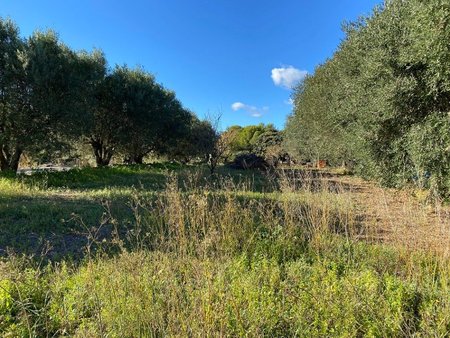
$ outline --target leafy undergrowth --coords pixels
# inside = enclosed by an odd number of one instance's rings
[[[57,336],[62,335],[83,337],[196,336],[222,335],[227,336],[398,336],[448,336],[450,328],[450,309],[448,268],[424,257],[416,257],[405,266],[396,252],[383,248],[344,242],[340,240],[328,240],[321,243],[328,248],[318,251],[312,246],[299,253],[299,258],[280,260],[275,253],[241,254],[214,259],[147,251],[125,252],[113,258],[99,258],[87,261],[79,267],[72,267],[63,263],[53,268],[42,269],[31,268],[20,260],[7,262],[1,266],[0,299],[0,331],[6,336]],[[408,271],[409,264],[415,264],[415,272]]]
[[[39,258],[12,254],[0,260],[0,332],[6,337],[35,336],[115,337],[166,336],[399,336],[448,336],[450,332],[450,263],[447,258],[420,251],[413,252],[399,247],[359,242],[353,239],[365,229],[358,221],[354,207],[344,190],[338,194],[312,184],[300,184],[289,178],[278,177],[277,189],[265,193],[252,188],[252,184],[222,177],[209,182],[194,173],[181,180],[179,176],[167,174],[165,188],[151,194],[144,189],[134,191],[128,199],[129,224],[124,228],[124,220],[113,213],[123,214],[112,205],[88,232],[82,261],[57,260],[52,263]],[[101,227],[110,227],[111,237],[101,236]]]

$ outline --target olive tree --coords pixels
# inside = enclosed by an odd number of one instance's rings
[[[1,74],[0,83],[0,170],[17,170],[21,156],[25,152],[31,155],[38,153],[42,149],[60,148],[65,141],[79,132],[79,120],[83,118],[84,110],[80,108],[84,99],[84,80],[79,72],[79,59],[77,54],[64,45],[53,31],[37,32],[27,39],[20,39],[18,28],[10,21],[0,19],[0,70]]]
[[[196,158],[202,162],[206,162],[210,153],[212,153],[216,140],[216,134],[211,125],[208,121],[198,119],[192,112],[191,114],[191,120],[185,133],[182,137],[178,139],[176,143],[173,144],[168,152],[168,155],[175,159],[177,159],[186,164]]]

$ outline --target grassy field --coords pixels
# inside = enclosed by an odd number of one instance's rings
[[[351,178],[295,171],[287,171],[269,175],[248,171],[230,171],[222,167],[216,176],[210,177],[203,168],[160,164],[149,166],[123,166],[101,169],[89,168],[62,173],[44,173],[21,177],[3,176],[0,181],[0,331],[4,337],[47,337],[64,336],[87,337],[224,336],[309,336],[444,337],[450,335],[450,262],[447,250],[429,250],[425,247],[407,245],[386,230],[384,239],[379,236],[386,225],[417,224],[417,213],[399,211],[389,217],[377,214],[374,199],[386,205],[388,191],[377,194],[365,191],[361,185],[353,187]],[[373,226],[380,223],[380,231],[374,231]]]

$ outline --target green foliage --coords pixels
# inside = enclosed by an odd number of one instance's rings
[[[439,137],[436,133],[446,122],[447,114],[450,110],[449,100],[450,94],[447,76],[450,51],[445,42],[450,33],[448,22],[448,6],[440,0],[427,1],[407,1],[393,0],[374,10],[373,14],[345,27],[346,37],[332,58],[316,69],[315,73],[298,86],[294,94],[295,111],[288,121],[286,131],[286,142],[289,149],[304,158],[326,158],[335,163],[345,161],[352,162],[358,174],[377,178],[389,185],[403,185],[409,182],[418,182],[423,185],[423,175],[430,176],[437,193],[447,195],[448,185],[445,178],[447,170],[445,136]]]
[[[19,38],[19,30],[12,21],[0,19],[0,170],[14,169],[22,151],[18,147],[16,139],[20,137],[20,129],[12,125],[13,116],[13,112],[17,107],[19,98],[18,87],[19,82],[23,77],[21,56],[25,53],[25,43]],[[23,116],[20,116],[18,123],[22,122]]]
[[[255,143],[258,139],[264,132],[274,130],[273,125],[266,125],[260,124],[258,125],[252,125],[244,127],[236,126],[232,126],[228,128],[226,132],[231,133],[235,133],[235,136],[231,145],[231,149],[233,152],[246,151],[251,152]]]
[[[1,312],[3,320],[0,329],[4,334],[14,334],[95,336],[107,334],[114,337],[129,337],[159,335],[180,335],[199,334],[237,336],[326,336],[331,337],[352,336],[446,336],[449,323],[449,306],[445,291],[435,287],[402,279],[390,273],[382,275],[370,267],[347,267],[337,260],[314,255],[281,263],[267,256],[250,257],[243,255],[218,260],[176,257],[161,253],[136,252],[123,254],[115,258],[91,261],[78,268],[63,265],[43,273],[33,270],[15,271],[16,276],[2,277],[3,294]],[[345,244],[334,244],[334,249],[342,248]],[[389,253],[382,250],[381,260]],[[18,302],[19,294],[27,303]],[[365,252],[370,254],[370,247],[365,247]],[[50,291],[44,292],[44,286]]]
[[[88,132],[90,145],[92,145],[98,166],[108,165],[114,154],[122,154],[126,162],[142,164],[145,156],[151,153],[160,155],[168,153],[189,131],[190,124],[193,120],[192,114],[183,108],[181,104],[176,98],[174,93],[167,90],[157,83],[152,75],[139,68],[133,69],[124,66],[115,68],[112,73],[106,75],[97,90],[97,100],[93,102],[92,110],[93,116],[93,124]]]
[[[12,22],[0,19],[0,54],[2,55],[0,67],[2,73],[0,113],[0,162],[1,170],[16,170],[22,153],[34,154],[42,149],[60,148],[64,142],[78,131],[77,122],[80,118],[80,104],[83,100],[84,77],[80,76],[79,60],[76,54],[60,42],[56,34],[52,31],[42,32],[35,32],[32,36],[25,40],[19,37],[18,30]]]
[[[140,68],[116,67],[112,72],[108,67],[104,54],[98,50],[91,52],[75,52],[62,43],[54,31],[36,32],[26,39],[22,39],[14,23],[0,18],[0,170],[17,171],[22,155],[35,162],[50,161],[69,153],[75,148],[84,149],[80,144],[87,143],[91,145],[97,166],[107,166],[115,154],[122,155],[126,162],[142,164],[143,158],[149,154],[157,156],[177,153],[177,156],[191,157],[203,152],[212,140],[207,124],[198,122],[192,113],[184,108],[173,92],[158,84],[152,75]],[[202,136],[202,143],[197,150],[190,146],[174,151],[180,141],[195,142],[197,133]]]
[[[208,155],[214,151],[215,143],[217,140],[217,135],[210,122],[205,120],[201,121],[196,116],[192,114],[190,123],[188,124],[188,128],[183,135],[181,135],[179,139],[175,140],[176,143],[169,145],[167,151],[167,155],[174,159],[181,161],[184,164],[196,159],[203,163],[208,159]]]
[[[448,114],[437,113],[428,115],[421,124],[413,126],[406,136],[407,151],[411,158],[416,179],[418,184],[423,187],[430,187],[437,193],[444,191],[450,186],[449,177],[450,179],[450,170],[449,166],[450,160],[450,140],[448,131],[450,127],[450,119]]]
[[[258,125],[252,125],[244,127],[234,126],[230,127],[222,134],[230,139],[229,149],[226,155],[226,160],[232,160],[241,155],[245,157],[248,154],[252,154],[264,158],[269,164],[274,165],[281,159],[288,156],[282,145],[283,141],[283,137],[282,132],[276,130],[272,124],[265,125],[260,124]]]

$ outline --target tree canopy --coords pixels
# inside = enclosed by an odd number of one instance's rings
[[[22,154],[37,158],[45,154],[47,158],[71,148],[76,144],[85,142],[90,144],[97,166],[107,166],[114,157],[121,156],[127,163],[141,163],[147,154],[160,155],[174,155],[188,157],[204,152],[215,139],[209,124],[200,120],[178,100],[174,92],[157,83],[153,75],[139,67],[133,69],[126,66],[120,66],[110,69],[103,53],[99,49],[92,52],[74,51],[62,42],[54,31],[37,31],[27,38],[22,38],[16,25],[12,21],[0,19],[0,169],[17,171]],[[189,147],[181,147],[175,152],[178,143],[189,142]],[[196,143],[196,136],[201,137],[201,142]]]
[[[228,128],[222,133],[222,137],[229,139],[229,146],[225,155],[225,161],[232,160],[237,156],[244,154],[253,154],[265,159],[271,164],[276,164],[286,153],[282,145],[283,143],[283,133],[279,131],[271,124],[259,124],[257,125],[251,125],[243,127],[239,126],[232,126]]]
[[[346,36],[333,56],[317,68],[314,74],[308,77],[293,91],[294,111],[288,120],[286,128],[286,146],[299,157],[324,158],[333,161],[351,161],[360,175],[377,178],[385,184],[396,186],[412,183],[426,184],[445,194],[450,186],[448,133],[450,106],[450,47],[448,43],[450,35],[450,6],[446,1],[438,0],[423,1],[417,0],[406,1],[392,0],[374,10],[372,15],[345,26]],[[424,183],[423,177],[431,177]]]

